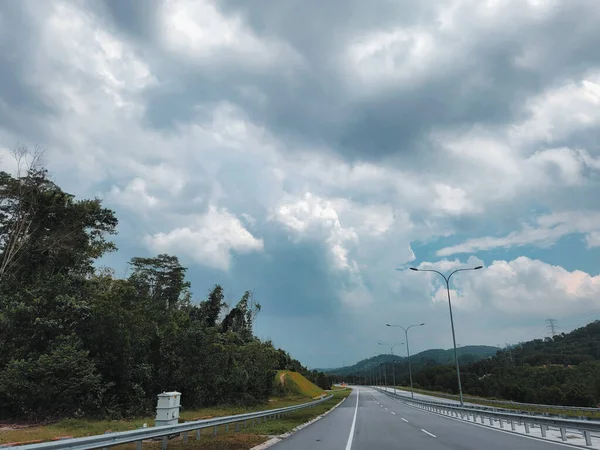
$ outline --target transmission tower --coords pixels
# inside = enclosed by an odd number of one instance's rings
[[[552,319],[550,318],[545,320],[546,324],[547,324],[547,328],[550,332],[552,336],[553,337],[554,337],[556,333],[556,329],[558,328],[556,319]]]
[[[512,365],[514,366],[514,360],[511,347],[508,343],[505,343],[505,347],[508,352],[509,352],[509,356],[511,364]]]

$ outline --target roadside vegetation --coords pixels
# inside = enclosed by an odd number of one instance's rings
[[[8,426],[23,421],[74,425],[92,419],[124,420],[141,417],[151,425],[158,393],[175,390],[182,393],[182,404],[189,412],[233,404],[236,408],[267,407],[276,387],[275,376],[278,369],[300,373],[323,389],[332,387],[329,378],[315,371],[309,371],[285,351],[253,335],[253,323],[262,306],[248,290],[237,300],[228,299],[221,286],[200,287],[201,295],[194,295],[184,267],[174,255],[163,254],[131,258],[127,275],[120,277],[110,268],[99,266],[99,258],[118,249],[108,238],[117,233],[118,221],[113,211],[103,206],[101,199],[77,199],[53,182],[44,167],[42,155],[22,148],[15,151],[17,174],[0,173],[0,406],[0,420],[4,422],[3,440]]]
[[[595,321],[570,332],[524,342],[496,351],[495,355],[460,365],[461,381],[464,394],[469,401],[524,410],[553,412],[561,411],[551,406],[567,406],[597,409],[600,405],[600,321]],[[416,389],[423,389],[436,395],[457,398],[458,389],[454,362],[441,363],[434,360],[421,360],[413,365],[413,384]],[[332,375],[335,381],[342,380],[358,384],[377,384],[386,379],[390,385],[393,378],[392,365],[387,361],[377,366],[370,366],[344,376]],[[522,403],[550,405],[547,407],[498,405],[490,401],[495,399]],[[396,368],[396,382],[405,386],[410,386],[408,373]],[[598,417],[598,412],[559,412],[568,415]]]
[[[297,426],[311,420],[330,409],[351,393],[351,389],[333,389],[325,394],[334,397],[317,406],[301,410],[284,417],[244,428],[237,432],[232,424],[227,431],[224,426],[219,427],[217,436],[212,436],[212,428],[202,430],[200,442],[190,434],[189,441],[184,448],[221,449],[247,449],[268,440],[270,436],[287,433]],[[0,444],[48,441],[62,437],[81,437],[102,434],[108,431],[116,432],[141,428],[145,423],[150,427],[154,422],[153,416],[129,420],[103,420],[65,419],[52,424],[10,429],[1,429]],[[274,397],[266,404],[248,407],[238,405],[196,409],[182,412],[180,422],[197,420],[284,407],[303,403],[313,400],[301,395],[288,395],[284,397]],[[184,445],[180,437],[169,442],[169,448],[177,448]],[[161,448],[158,443],[144,442],[144,448]],[[134,444],[118,446],[122,448],[135,448]]]
[[[527,342],[500,351],[493,357],[460,367],[464,394],[479,397],[507,400],[525,403],[582,407],[597,407],[600,403],[600,321],[596,321],[571,332]],[[444,365],[421,370],[413,376],[415,386],[428,390],[454,394],[458,394],[454,365]],[[406,378],[402,384],[409,384]]]

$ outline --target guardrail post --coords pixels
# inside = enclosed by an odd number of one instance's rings
[[[499,419],[499,422],[500,428],[504,429],[502,428],[504,428],[503,419]]]
[[[512,431],[516,431],[515,422],[512,420],[510,420],[511,429]]]
[[[136,450],[142,450],[142,442],[141,440],[136,442]]]
[[[183,433],[183,442],[186,443],[188,442],[188,433],[187,431]]]
[[[583,435],[585,439],[585,441],[587,446],[591,446],[592,444],[591,436],[589,431],[587,430],[583,430]]]
[[[226,423],[225,426],[225,432],[228,432],[229,430],[229,423]]]
[[[493,426],[493,421],[491,415],[489,418],[488,416],[490,426]]]
[[[201,434],[201,429],[197,429],[195,435],[196,433],[196,440],[200,440]]]
[[[166,450],[168,445],[168,436],[163,436],[162,439],[162,444],[161,446],[162,450]]]
[[[216,436],[218,432],[218,428],[219,427],[215,426],[213,428],[213,436]]]
[[[526,422],[524,422],[524,423],[526,434],[529,434],[530,433],[529,424]]]
[[[480,419],[481,423],[484,424],[484,416],[482,415],[481,414]]]
[[[540,424],[541,432],[542,437],[546,437],[547,426],[542,424],[541,426]]]
[[[566,433],[566,429],[564,427],[560,427],[561,439],[563,441],[567,441]]]
[[[236,422],[235,425],[235,431],[238,432],[239,430],[239,422]]]
[[[247,426],[247,420],[244,420],[244,425],[243,425],[245,429]]]

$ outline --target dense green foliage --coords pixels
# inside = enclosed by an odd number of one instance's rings
[[[117,220],[112,211],[102,207],[101,200],[76,200],[48,179],[47,172],[34,165],[15,177],[0,171],[0,406],[0,419],[93,416],[121,417],[152,413],[158,393],[168,390],[179,390],[186,408],[224,403],[253,403],[265,401],[272,392],[275,371],[281,369],[300,371],[321,386],[330,386],[330,380],[316,372],[310,372],[283,350],[274,348],[271,342],[262,342],[252,334],[252,326],[260,306],[247,291],[232,309],[228,307],[222,287],[216,285],[204,300],[193,302],[189,284],[177,257],[163,254],[152,258],[133,258],[128,279],[118,279],[110,269],[94,267],[94,260],[116,247],[104,238],[116,232]]]
[[[351,366],[333,369],[320,369],[330,375],[337,381],[345,381],[353,383],[373,383],[377,380],[387,380],[390,384],[395,376],[397,381],[409,375],[408,359],[397,355],[381,354],[362,360]],[[454,361],[454,355],[453,350],[429,349],[411,356],[411,363],[413,374],[424,368],[443,365]],[[484,346],[464,346],[459,349],[459,360],[461,364],[466,364],[483,359],[495,354],[499,349],[498,347]],[[391,365],[395,362],[395,368]]]
[[[569,333],[557,335],[553,338],[537,339],[500,351],[492,358],[461,366],[461,380],[464,393],[474,395],[498,398],[520,402],[580,406],[597,406],[600,402],[600,321],[596,321]],[[453,365],[447,365],[427,369],[419,372],[414,378],[420,387],[428,389],[456,393],[457,383]]]
[[[464,394],[529,403],[594,407],[600,405],[600,321],[596,321],[569,333],[525,342],[503,350],[495,347],[469,346],[459,348],[459,359],[461,371],[461,381]],[[429,350],[411,357],[414,387],[452,394],[458,394],[458,387],[452,350]],[[406,358],[388,355],[380,355],[360,362],[353,366],[325,371],[336,380],[362,384],[392,384],[393,376],[391,358],[395,359],[395,376],[398,385],[409,386],[408,366]]]

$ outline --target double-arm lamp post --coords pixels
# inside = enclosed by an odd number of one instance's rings
[[[390,345],[391,344],[386,344],[379,342],[378,341],[378,345],[389,346],[390,348],[390,353],[393,357],[394,353],[393,352],[393,348],[397,345],[402,345],[405,343],[398,343]],[[393,380],[394,394],[396,394],[396,388],[395,369],[395,362],[393,358],[392,357],[393,373]]]
[[[413,327],[416,327],[425,325],[425,323],[421,323],[421,324],[410,325],[409,327],[405,328],[402,326],[398,325],[386,324],[387,327],[398,327],[403,329],[405,333],[407,353],[409,368],[409,372],[411,391],[411,397],[414,398],[413,387],[412,375],[410,355],[409,347],[408,334],[408,330]]]
[[[434,272],[442,276],[446,283],[448,300],[451,324],[455,360],[459,394],[461,407],[463,404],[463,399],[462,386],[460,376],[460,371],[456,343],[451,303],[449,282],[452,275],[458,272],[462,271],[479,270],[484,266],[477,266],[472,268],[458,269],[452,272],[447,276],[436,270],[430,269],[419,269],[412,267],[409,269],[413,271],[428,272]]]

